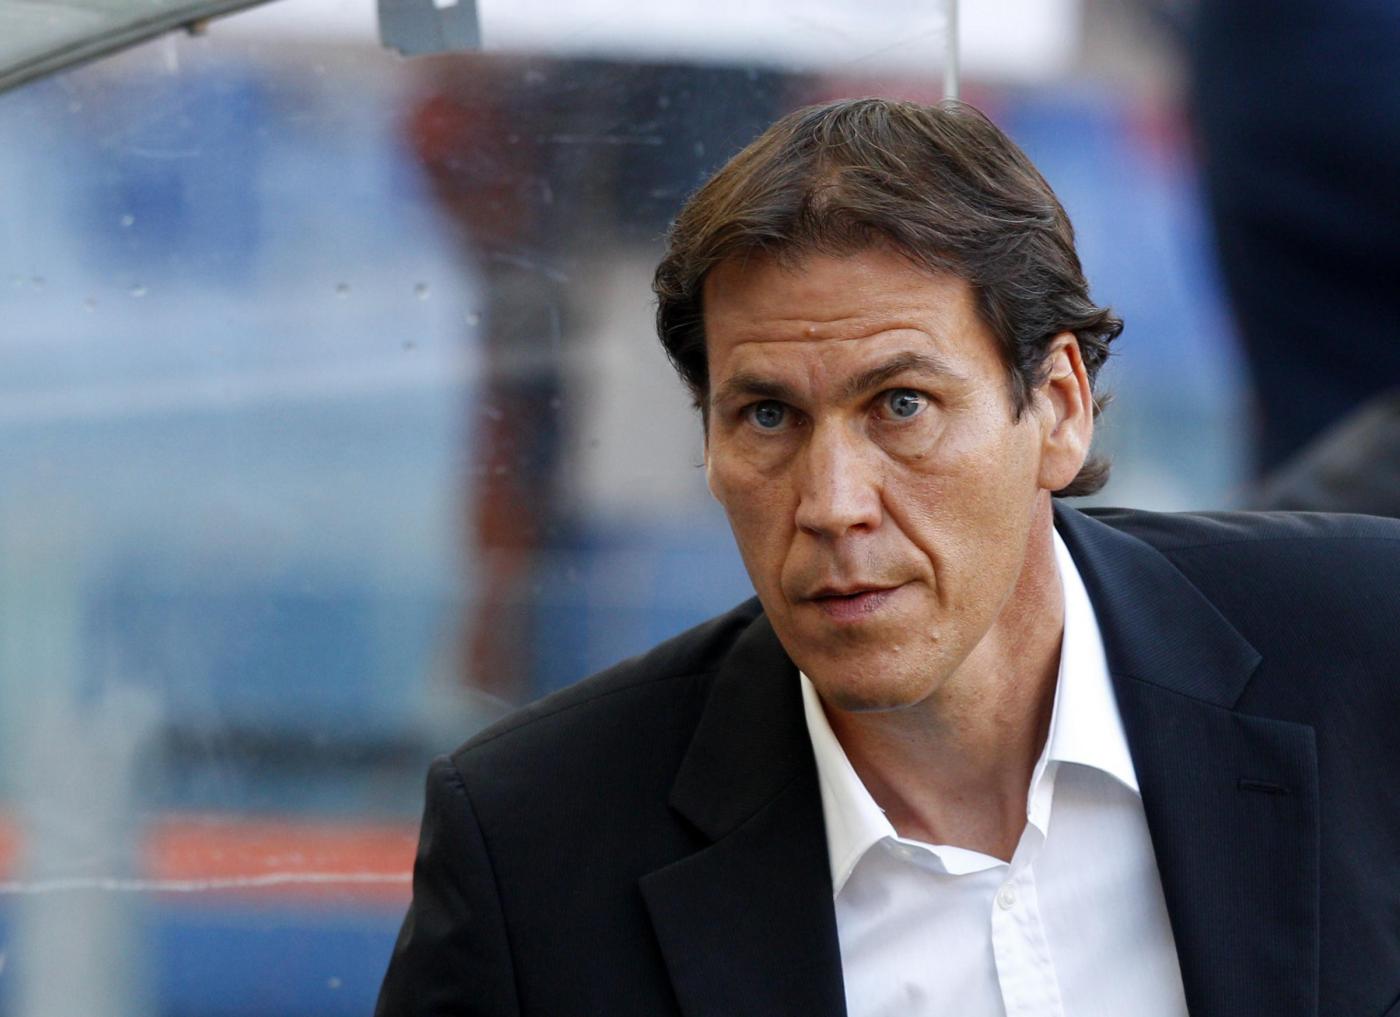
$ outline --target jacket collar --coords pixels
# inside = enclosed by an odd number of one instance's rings
[[[712,842],[707,848],[642,878],[640,885],[682,1012],[687,1017],[731,1017],[741,1013],[799,1017],[845,1017],[844,992],[816,770],[804,724],[797,670],[783,651],[766,617],[759,616],[740,637],[717,675],[704,712],[671,793],[670,804]]]
[[[1056,503],[1054,524],[1066,543],[1086,585],[1103,635],[1110,672],[1120,678],[1144,681],[1217,706],[1234,707],[1261,657],[1213,606],[1160,552],[1145,542],[1093,517]],[[1114,513],[1104,518],[1133,518],[1140,513]]]
[[[795,776],[814,765],[802,715],[800,688],[796,668],[785,653],[767,617],[761,613],[739,637],[716,678],[707,704],[671,793],[670,804],[711,840],[720,840],[769,803]]]

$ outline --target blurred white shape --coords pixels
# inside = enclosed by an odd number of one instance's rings
[[[943,86],[943,99],[957,100],[960,96],[960,44],[959,5],[958,0],[944,0],[946,19],[944,45]]]
[[[700,4],[682,0],[657,0],[646,5],[624,0],[478,0],[484,49],[645,61],[749,64],[843,75],[940,72],[944,62],[945,8],[941,0],[720,0]],[[1073,65],[1079,44],[1081,0],[979,0],[959,6],[961,75],[966,78],[1028,83],[1064,75]],[[217,30],[266,38],[370,42],[376,38],[372,0],[297,0],[271,3],[218,23]]]
[[[667,2],[639,5],[622,0],[576,0],[572,2],[518,3],[487,0],[481,6],[483,36],[489,49],[540,49],[580,55],[614,55],[627,58],[677,61],[757,63],[848,71],[872,61],[884,66],[928,67],[940,59],[945,19],[941,4],[906,0],[871,0],[866,4],[842,0],[771,0],[762,4],[744,0],[714,0],[706,4]]]

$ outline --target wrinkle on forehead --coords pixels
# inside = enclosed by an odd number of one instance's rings
[[[715,282],[713,291],[707,294],[706,332],[711,340],[721,336],[725,347],[735,349],[751,343],[852,341],[874,339],[889,333],[911,332],[938,342],[954,341],[963,313],[963,294],[938,287],[931,292],[890,285],[891,280],[875,278],[854,299],[840,300],[827,289],[815,285],[793,288],[759,289],[749,280],[738,280],[734,287]],[[929,279],[931,287],[937,287],[939,280]],[[790,281],[796,277],[784,273]]]
[[[732,341],[727,344],[733,351],[748,345],[774,342],[791,343],[853,343],[876,339],[891,333],[912,332],[922,336],[936,338],[927,331],[927,323],[917,323],[906,316],[888,317],[866,313],[853,315],[838,315],[828,318],[798,317],[790,318],[773,317],[725,329]]]
[[[768,336],[740,341],[728,346],[725,357],[724,381],[716,386],[715,401],[723,401],[736,387],[756,391],[766,387],[763,382],[786,388],[781,380],[785,377],[795,380],[794,374],[805,379],[809,393],[823,392],[827,385],[856,369],[852,364],[863,358],[866,350],[876,354],[880,345],[877,339],[883,332],[845,338]]]
[[[709,272],[703,284],[703,301],[707,319],[724,310],[731,326],[765,325],[772,329],[791,329],[791,336],[828,335],[845,338],[859,328],[871,333],[918,321],[948,322],[960,316],[955,305],[961,303],[967,283],[952,273],[931,272],[894,253],[874,247],[860,254],[841,256],[814,254],[787,264],[771,257],[722,262]],[[850,321],[851,331],[829,329]]]

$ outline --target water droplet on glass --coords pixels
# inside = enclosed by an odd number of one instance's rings
[[[129,213],[121,216],[119,221],[121,226],[124,228],[128,228],[135,224],[135,216]]]
[[[148,290],[145,285],[138,283],[134,283],[129,287],[128,292],[133,298],[141,298],[147,296]]]
[[[430,294],[430,288],[427,283],[421,282],[415,285],[414,290],[415,296],[421,300],[427,300]]]
[[[336,990],[341,987],[342,983],[341,979],[337,977],[331,977],[327,979],[327,987],[332,990]]]
[[[335,285],[335,293],[338,298],[346,298],[350,292],[350,287],[348,283],[340,282]]]

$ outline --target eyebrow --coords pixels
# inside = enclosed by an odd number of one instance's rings
[[[840,388],[839,397],[842,401],[849,400],[883,385],[892,379],[907,372],[941,375],[956,380],[962,379],[962,375],[951,367],[946,360],[934,354],[906,352],[894,355],[888,360],[848,379]],[[790,403],[795,402],[797,397],[795,390],[784,382],[774,380],[749,372],[739,372],[727,379],[714,393],[711,403],[721,403],[740,398],[772,399]]]
[[[721,403],[742,398],[772,399],[790,403],[796,401],[796,395],[792,387],[784,383],[767,379],[750,372],[740,372],[731,376],[716,390],[711,399],[711,403]]]
[[[860,373],[847,380],[840,389],[840,399],[848,400],[880,387],[897,376],[910,372],[945,376],[954,380],[961,380],[962,376],[949,365],[947,361],[937,355],[926,353],[905,352],[895,355],[885,362]]]

